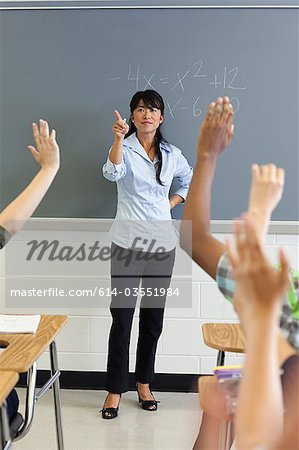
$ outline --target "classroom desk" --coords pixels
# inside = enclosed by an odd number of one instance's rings
[[[8,416],[6,408],[6,399],[11,391],[15,386],[19,378],[19,374],[15,372],[9,371],[3,371],[5,372],[0,371],[0,435],[1,447],[3,450],[7,450],[11,445],[11,440],[9,426]]]
[[[14,440],[19,440],[27,434],[32,424],[35,404],[42,395],[53,385],[53,390],[56,426],[57,440],[57,449],[64,450],[61,414],[61,407],[59,377],[60,373],[58,366],[57,353],[55,341],[56,336],[67,322],[68,317],[64,315],[42,315],[38,329],[35,334],[0,334],[0,345],[7,347],[0,355],[0,371],[14,371],[20,373],[27,372],[27,390],[24,423],[18,432]],[[37,371],[36,361],[47,348],[49,346],[50,354],[50,364],[51,376],[37,394],[35,394]]]

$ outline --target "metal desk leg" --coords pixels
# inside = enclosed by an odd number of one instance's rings
[[[10,432],[8,419],[8,415],[6,406],[6,402],[4,402],[4,403],[0,408],[0,428],[1,448],[4,450],[8,450],[11,446],[12,441],[10,436]]]
[[[219,443],[218,450],[229,450],[231,446],[231,433],[232,423],[229,419],[229,421],[222,420],[220,424],[219,441]]]
[[[25,417],[24,422],[22,426],[14,439],[16,441],[22,438],[27,434],[31,427],[34,414],[34,409],[36,400],[35,396],[35,392],[37,372],[37,366],[35,362],[29,370],[27,376],[27,391],[26,396]]]
[[[61,409],[60,386],[59,378],[58,376],[53,385],[54,404],[55,410],[56,429],[57,437],[57,446],[58,450],[64,450],[63,434],[62,425]],[[54,376],[55,372],[60,374],[58,367],[57,351],[55,341],[50,344],[50,354],[51,372],[51,376]]]
[[[223,350],[219,350],[218,352],[217,359],[217,366],[222,366],[224,365],[225,357],[225,352]]]

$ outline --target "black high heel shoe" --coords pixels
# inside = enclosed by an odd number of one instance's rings
[[[113,419],[117,417],[118,416],[119,406],[121,398],[121,393],[120,395],[119,402],[117,407],[102,408],[99,412],[100,413],[102,413],[102,418],[105,419]],[[106,401],[105,399],[104,406]]]
[[[147,411],[156,411],[158,408],[158,403],[160,403],[161,402],[154,400],[156,399],[150,400],[143,400],[140,396],[138,389],[138,382],[136,385],[136,388],[138,396],[138,400],[141,405],[141,408]],[[150,390],[152,396],[153,395],[151,391]]]

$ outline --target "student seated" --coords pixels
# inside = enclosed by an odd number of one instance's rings
[[[288,290],[289,282],[289,265],[284,252],[280,250],[280,269],[275,269],[269,262],[251,216],[247,213],[244,217],[244,222],[235,222],[235,236],[236,246],[228,245],[228,257],[236,285],[234,295],[234,306],[240,318],[246,339],[246,354],[242,377],[239,388],[236,413],[234,418],[236,433],[237,448],[241,450],[267,449],[272,450],[285,449],[298,449],[299,442],[297,429],[298,423],[298,395],[299,361],[298,354],[288,359],[289,365],[287,372],[291,377],[284,384],[285,389],[284,396],[287,407],[284,427],[284,411],[282,385],[280,377],[278,346],[276,336],[278,326],[282,300]]]
[[[226,253],[226,246],[212,235],[210,228],[210,209],[212,184],[218,158],[220,154],[230,143],[233,137],[233,112],[228,97],[218,98],[216,103],[211,103],[200,129],[198,143],[197,160],[192,181],[185,205],[181,230],[181,245],[204,270],[217,281],[219,287],[226,298],[233,299],[234,287],[230,276],[231,270]],[[256,228],[259,240],[262,241],[267,232],[269,222],[272,214],[282,195],[284,183],[284,171],[271,164],[263,166],[253,165],[252,170],[252,182],[248,210],[251,214]],[[298,275],[294,273],[290,288],[281,309],[280,324],[281,331],[277,330],[278,349],[279,363],[283,370],[282,383],[284,394],[285,407],[288,401],[288,395],[286,389],[287,380],[293,377],[294,370],[291,368],[298,357],[297,351],[299,346],[299,331],[298,320],[299,316]],[[220,421],[226,417],[223,400],[216,381],[212,376],[201,391],[201,403],[204,411],[199,435],[194,448],[199,449],[217,449],[220,425]],[[188,231],[183,221],[192,220],[192,246],[190,245]],[[295,379],[295,389],[298,384]]]
[[[36,147],[28,146],[29,150],[37,162],[40,166],[40,170],[23,192],[4,209],[0,214],[0,251],[12,236],[17,233],[31,216],[41,201],[54,179],[60,165],[59,148],[56,139],[56,133],[54,129],[50,134],[48,123],[41,119],[39,126],[33,122],[33,134]],[[14,389],[7,398],[7,408],[10,424],[16,418],[19,402],[17,394]]]

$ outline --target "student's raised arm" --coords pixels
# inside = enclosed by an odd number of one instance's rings
[[[235,223],[235,231],[236,249],[229,245],[228,254],[233,271],[236,287],[234,298],[234,306],[239,315],[244,329],[246,340],[246,356],[238,398],[237,410],[235,418],[236,428],[237,447],[243,450],[251,450],[259,448],[275,449],[282,436],[283,430],[283,407],[281,383],[279,369],[279,354],[276,336],[282,299],[286,292],[289,283],[287,258],[281,250],[280,255],[280,270],[275,270],[268,260],[258,234],[257,228],[249,214],[244,217],[245,223]]]
[[[30,183],[19,196],[6,207],[0,215],[0,225],[4,228],[11,234],[17,233],[35,210],[41,201],[51,184],[59,168],[60,162],[59,148],[56,139],[56,134],[55,130],[49,131],[48,123],[41,119],[39,126],[33,122],[33,134],[36,147],[28,146],[29,150],[37,162],[40,166],[40,170]]]
[[[253,164],[252,169],[252,178],[249,199],[248,210],[256,226],[256,231],[262,241],[267,232],[272,213],[275,209],[281,199],[283,192],[285,177],[285,170],[273,164],[261,165]]]
[[[233,135],[233,110],[228,97],[223,98],[219,97],[215,103],[211,103],[207,113],[200,128],[197,151],[197,160],[193,176],[184,209],[180,241],[181,245],[205,271],[215,278],[218,261],[225,251],[225,247],[223,243],[212,236],[210,226],[211,193],[213,180],[218,158],[221,153],[231,142]],[[183,221],[192,221],[192,251],[190,247],[189,225]]]

